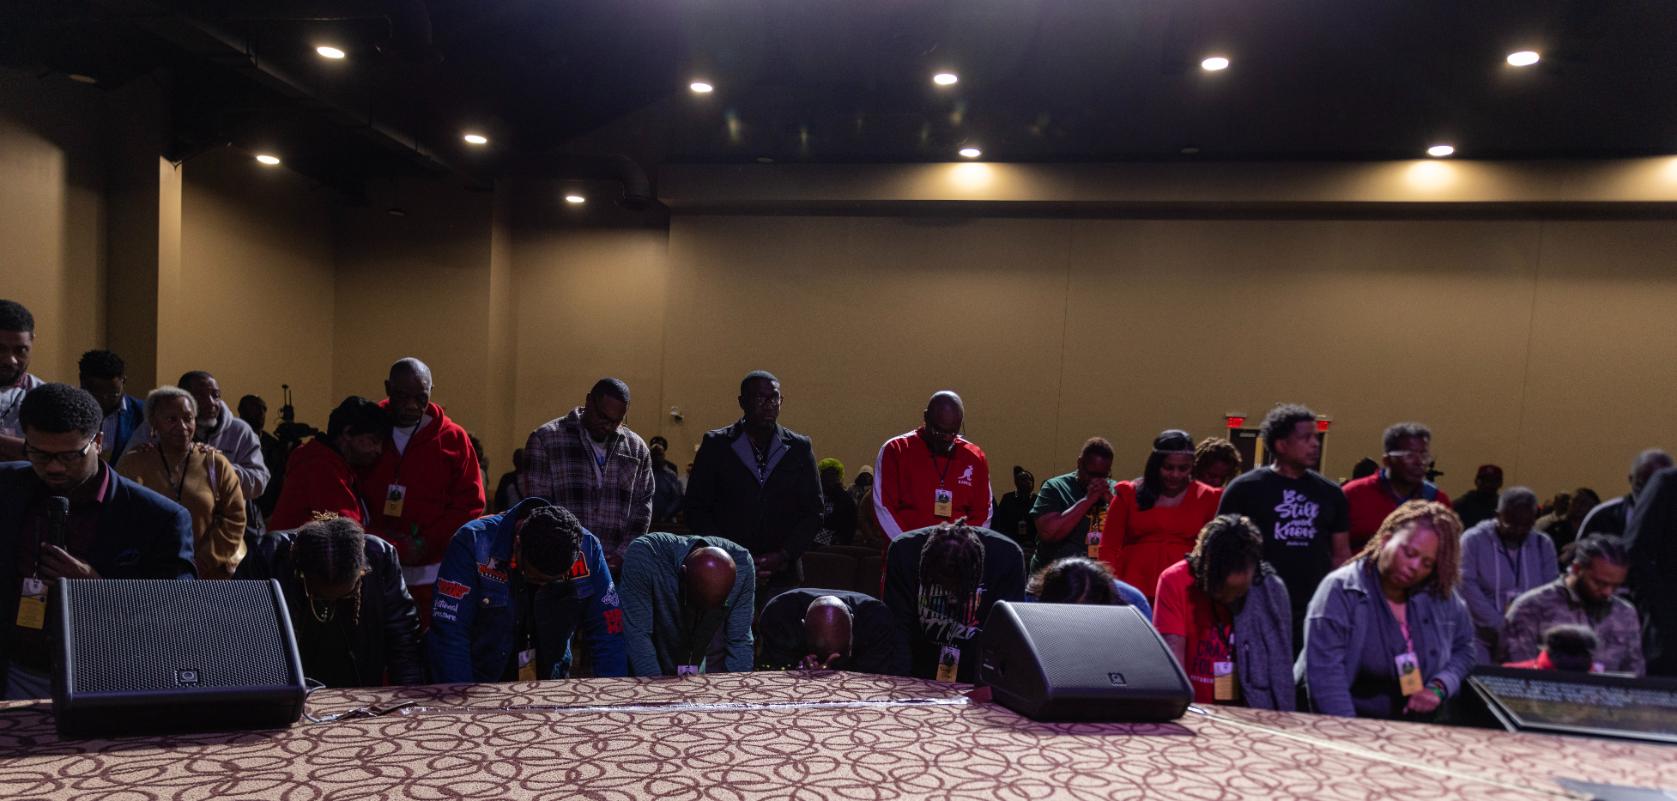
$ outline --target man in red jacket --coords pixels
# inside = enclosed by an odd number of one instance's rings
[[[295,529],[312,521],[317,514],[332,513],[365,526],[369,522],[368,507],[361,501],[358,484],[360,473],[378,461],[392,428],[389,414],[378,404],[359,396],[351,396],[343,401],[330,415],[326,432],[298,448],[288,457],[282,490],[269,521],[269,528],[275,531]]]
[[[379,404],[391,414],[393,425],[380,457],[360,481],[361,495],[372,517],[366,528],[395,545],[403,568],[403,576],[421,614],[421,624],[428,629],[433,587],[447,545],[459,527],[483,514],[485,497],[479,464],[466,430],[448,418],[439,405],[430,402],[432,379],[430,368],[411,356],[394,363],[385,384],[387,399]]]
[[[892,541],[910,531],[963,518],[972,527],[986,526],[993,504],[987,459],[980,447],[961,436],[965,408],[957,393],[942,390],[931,397],[923,414],[923,426],[888,440],[880,449],[875,465],[874,512],[882,530]]]

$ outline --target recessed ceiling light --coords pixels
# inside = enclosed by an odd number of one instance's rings
[[[933,82],[939,86],[949,86],[958,83],[959,78],[956,74],[949,72],[941,72],[933,75]]]
[[[339,48],[327,45],[321,45],[316,48],[317,54],[324,58],[334,60],[340,60],[346,57],[345,51]]]
[[[1230,61],[1227,57],[1221,56],[1211,56],[1202,60],[1201,65],[1202,69],[1206,71],[1213,72],[1225,70],[1230,66]]]
[[[1537,51],[1524,50],[1511,53],[1506,57],[1507,64],[1517,67],[1524,67],[1533,65],[1539,62],[1541,57]]]
[[[278,166],[282,161],[276,156],[264,153],[255,155],[255,159],[260,163],[267,166]]]
[[[714,86],[708,82],[698,81],[690,83],[690,90],[697,94],[708,94],[714,92]]]
[[[488,144],[488,138],[478,133],[468,133],[463,136],[463,139],[466,143],[479,146]]]
[[[758,163],[768,164],[774,162],[774,158],[765,156],[760,156],[755,159]]]
[[[1426,152],[1428,156],[1436,158],[1442,158],[1452,156],[1456,149],[1451,145],[1447,144],[1438,144],[1428,147]]]
[[[1180,153],[1184,155],[1196,155],[1201,152],[1199,147],[1190,146],[1181,148]]]
[[[958,150],[959,155],[965,158],[972,159],[978,158],[982,155],[982,151],[976,147],[965,147]]]
[[[586,197],[582,195],[573,193],[565,195],[564,199],[567,203],[575,205],[578,204],[582,204],[586,202]]]
[[[70,80],[80,83],[87,84],[97,84],[97,79],[88,75],[77,73],[72,73],[67,76]]]

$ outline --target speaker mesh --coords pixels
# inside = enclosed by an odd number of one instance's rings
[[[1053,684],[1104,682],[1105,674],[1131,664],[1150,654],[1124,652],[1126,638],[1122,629],[1115,627],[1114,609],[1095,606],[1021,604],[1014,607],[1026,629],[1036,652],[1042,660],[1043,671]],[[1131,643],[1131,647],[1148,643]]]
[[[65,610],[73,627],[71,645],[74,669],[68,690],[75,694],[273,686],[295,683],[288,675],[288,661],[269,584],[255,581],[198,581],[166,582],[107,580],[81,582],[65,597]]]

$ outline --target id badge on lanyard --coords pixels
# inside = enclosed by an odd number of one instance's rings
[[[21,579],[20,598],[16,622],[19,627],[38,631],[44,629],[47,606],[47,584],[43,581],[32,576]]]
[[[940,651],[936,673],[936,680],[940,682],[956,682],[960,657],[960,652],[958,647],[954,645],[944,645]]]
[[[407,489],[404,485],[393,483],[388,485],[383,511],[384,516],[400,518],[404,508]]]
[[[934,515],[940,518],[949,519],[953,518],[953,492],[940,487],[934,490]]]

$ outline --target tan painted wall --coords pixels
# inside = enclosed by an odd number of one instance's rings
[[[443,406],[450,417],[474,433],[480,433],[493,417],[495,404],[486,388],[490,381],[491,217],[494,197],[489,193],[469,191],[442,179],[429,183],[405,183],[393,192],[407,216],[391,216],[382,204],[343,209],[337,248],[335,340],[332,363],[333,404],[351,393],[382,400],[383,382],[392,363],[406,356],[420,357],[433,369],[433,401]]]
[[[25,304],[36,318],[36,341],[30,371],[47,380],[77,382],[76,363],[83,351],[103,346],[105,337],[103,290],[105,277],[104,168],[100,130],[101,103],[98,90],[54,76],[42,79],[16,71],[0,69],[0,233],[0,296]]]
[[[160,319],[159,380],[172,382],[188,369],[205,369],[215,374],[230,407],[244,394],[261,394],[270,407],[270,426],[277,423],[283,382],[291,385],[299,419],[323,427],[333,399],[331,392],[334,314],[333,193],[288,170],[264,168],[242,152],[226,149],[200,154],[183,165],[179,282],[159,281],[161,308],[176,310]]]
[[[1677,227],[1668,222],[921,219],[917,218],[678,216],[671,227],[662,403],[682,406],[688,421],[663,427],[684,441],[735,418],[736,379],[756,366],[776,371],[785,383],[784,423],[814,436],[820,452],[854,465],[871,460],[880,440],[913,426],[928,393],[951,386],[967,399],[969,434],[990,452],[993,468],[1023,463],[1043,477],[1069,467],[1084,436],[1101,433],[1119,445],[1121,473],[1138,472],[1147,441],[1161,428],[1182,425],[1200,437],[1216,432],[1230,410],[1258,417],[1275,401],[1299,400],[1334,418],[1326,470],[1344,476],[1359,457],[1376,454],[1384,425],[1411,417],[1432,425],[1446,490],[1460,492],[1478,462],[1496,462],[1545,493],[1586,482],[1605,493],[1619,492],[1628,460],[1642,446],[1671,446],[1677,353],[1677,282],[1667,268],[1677,257]]]

